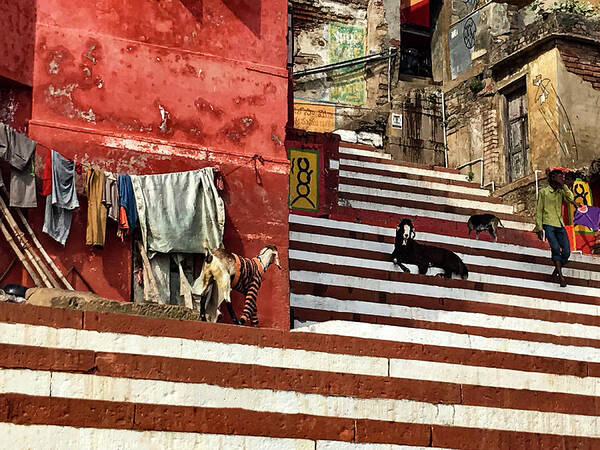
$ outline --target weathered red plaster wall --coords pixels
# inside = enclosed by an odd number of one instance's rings
[[[284,144],[287,117],[286,14],[287,3],[282,0],[166,0],[107,0],[76,4],[66,0],[47,0],[38,4],[34,72],[33,111],[30,132],[33,138],[65,155],[110,170],[134,174],[162,173],[219,164],[225,176],[227,217],[225,245],[241,254],[254,256],[265,243],[274,243],[279,247],[285,271],[268,273],[260,293],[259,315],[263,326],[288,328],[289,319],[287,252],[288,238],[287,195],[289,166]],[[45,239],[48,250],[59,258],[67,270],[74,266],[97,293],[113,298],[130,300],[131,243],[121,243],[111,236],[103,250],[92,250],[84,246],[85,206],[74,215],[73,232],[65,249]],[[40,230],[42,207],[34,219]],[[252,158],[256,153],[263,158],[264,163]]]
[[[0,0],[0,28],[2,35],[0,42],[0,77],[4,77],[29,86],[32,85],[36,11],[36,0]]]
[[[31,87],[0,77],[0,122],[8,124],[21,132],[27,133],[28,123],[31,116],[32,96],[32,91]],[[24,275],[18,260],[12,251],[2,235],[0,235],[0,286],[9,283],[23,283],[28,281]],[[0,160],[0,173],[6,186],[9,186],[10,180],[10,170],[9,165]]]

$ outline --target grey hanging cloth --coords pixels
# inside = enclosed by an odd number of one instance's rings
[[[10,195],[10,207],[32,208],[37,206],[35,176],[33,163],[36,145],[36,142],[11,127],[4,124],[0,124],[0,157],[11,165]]]
[[[60,243],[64,246],[70,232],[72,217],[72,210],[79,207],[75,186],[75,162],[62,157],[59,153],[52,151],[51,155],[52,161],[52,193],[46,197],[46,202],[45,217],[43,231]]]

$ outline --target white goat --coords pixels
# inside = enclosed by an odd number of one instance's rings
[[[200,309],[202,320],[206,321],[208,312],[209,321],[216,322],[220,314],[220,305],[225,301],[232,320],[234,324],[250,322],[254,325],[258,324],[256,312],[256,296],[262,280],[262,275],[273,262],[281,270],[276,245],[266,245],[255,258],[248,259],[229,252],[224,249],[206,250],[206,256],[200,277],[195,281],[192,291],[196,297],[200,297]],[[232,288],[246,296],[243,314],[239,322],[232,307],[230,293]],[[210,296],[210,301],[207,308],[207,301]]]

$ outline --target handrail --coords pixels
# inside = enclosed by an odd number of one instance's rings
[[[476,159],[468,162],[461,165],[457,166],[456,170],[460,170],[466,167],[469,167],[475,164],[480,163],[481,163],[480,174],[480,187],[484,188],[484,182],[483,178],[484,172],[484,163],[483,158],[478,158]]]
[[[542,173],[542,170],[534,170],[535,179],[536,195],[536,201],[538,198],[539,194],[539,190],[538,173]]]
[[[317,73],[326,72],[332,70],[364,63],[376,60],[388,59],[391,58],[397,54],[397,48],[392,46],[392,47],[379,53],[367,55],[343,61],[334,63],[327,64],[322,66],[297,71],[292,74],[294,78],[301,77]]]

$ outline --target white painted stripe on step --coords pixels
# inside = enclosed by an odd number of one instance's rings
[[[466,215],[419,209],[404,207],[400,207],[391,205],[344,199],[339,199],[339,206],[349,206],[353,208],[410,216],[444,220],[467,223],[470,216]],[[503,220],[504,227],[526,231],[532,231],[535,224],[524,222],[515,222],[507,220]]]
[[[340,153],[353,155],[364,156],[382,159],[388,160],[392,160],[392,155],[387,153],[379,152],[375,150],[371,150],[359,149],[351,147],[347,147],[343,146],[343,143],[340,143],[339,152]]]
[[[423,361],[421,366],[412,360],[398,359],[391,359],[394,370],[393,377],[449,382],[518,389],[527,389],[569,393],[581,395],[600,395],[600,379],[492,368],[486,367],[467,366]],[[154,339],[142,336],[142,340],[148,340],[151,344],[142,348],[139,339],[126,334],[94,333],[95,338],[92,345],[86,344],[89,332],[77,332],[82,330],[69,330],[52,343],[41,343],[40,346],[64,349],[75,349],[82,348],[99,352],[113,352],[115,347],[111,343],[118,339],[121,344],[120,353],[181,357],[180,353],[170,354],[172,338],[161,337]],[[195,355],[185,354],[186,358],[227,363],[255,364],[259,365],[264,362],[255,346],[241,346],[226,344],[227,349],[212,346],[210,342],[192,341],[197,348]],[[367,372],[360,364],[371,365],[372,356],[352,356],[358,364],[347,364],[343,354],[326,354],[308,351],[303,353],[292,367],[305,370],[326,371],[333,370],[342,373],[363,374]],[[33,336],[49,336],[48,327],[18,324],[13,324],[14,331],[8,334],[14,338],[5,343],[16,345],[30,345]],[[0,388],[10,390],[21,384],[20,379],[7,379]],[[36,395],[48,395],[41,387],[47,382],[46,375],[40,374],[40,379],[33,385],[41,388]],[[286,367],[282,360],[267,367]],[[433,369],[425,374],[421,367]],[[219,359],[213,355],[220,349]],[[336,358],[341,364],[331,363]],[[388,358],[384,360],[386,372]],[[80,345],[68,345],[78,341]],[[451,341],[447,341],[445,345],[451,346]],[[252,360],[257,354],[259,359]],[[412,372],[410,367],[417,367]],[[380,373],[380,377],[388,374]],[[2,332],[8,331],[3,327]]]
[[[295,307],[321,310],[344,313],[353,313],[437,323],[451,324],[492,329],[546,334],[550,335],[588,339],[600,339],[600,327],[569,323],[551,322],[540,320],[501,316],[458,311],[434,310],[397,305],[349,300],[341,300],[329,297],[296,294],[292,293],[290,297],[290,306]]]
[[[339,184],[338,192],[366,195],[376,198],[382,198],[398,200],[415,201],[426,204],[443,205],[460,208],[479,210],[489,212],[512,214],[514,208],[510,205],[507,205],[488,202],[484,200],[480,201],[458,198],[429,195],[406,192],[381,189],[347,184]]]
[[[528,372],[516,370],[474,366],[416,360],[390,359],[390,377],[428,381],[494,387],[499,388],[553,392],[587,396],[600,396],[600,378],[594,377],[579,377],[567,375],[557,375],[538,372]]]
[[[138,450],[149,449],[175,449],[179,450],[194,449],[245,449],[278,450],[283,449],[306,450],[315,450],[315,441],[304,439],[278,438],[250,436],[154,431],[145,430],[139,431],[120,429],[81,428],[77,427],[45,425],[20,425],[9,423],[0,423],[0,434],[5,443],[13,442],[14,449],[49,450],[78,449],[118,449],[125,450],[134,449]],[[384,446],[374,446],[373,450],[383,450],[390,447]],[[321,442],[329,441],[317,441],[317,446]]]
[[[420,168],[382,163],[369,162],[340,158],[340,165],[353,167],[375,169],[375,170],[386,171],[393,173],[405,173],[442,179],[461,181],[468,181],[466,175],[453,173]]]
[[[370,399],[334,396],[267,389],[234,388],[196,383],[186,383],[110,377],[84,374],[53,372],[49,383],[42,386],[54,397],[106,401],[129,402],[164,405],[213,408],[238,408],[260,412],[287,414],[299,414],[408,423],[503,430],[510,431],[590,437],[600,437],[600,417],[582,415],[454,404],[434,404],[420,401],[374,398]],[[0,370],[0,383],[9,377],[21,380],[14,393],[32,395],[32,384],[39,380],[40,372],[50,375],[50,372],[9,369]]]
[[[444,243],[480,249],[540,257],[550,258],[550,250],[512,244],[508,244],[499,242],[497,243],[469,238],[463,238],[432,233],[422,232],[416,230],[416,239],[423,242],[440,243]],[[290,214],[288,222],[292,223],[336,229],[366,233],[378,236],[388,236],[395,237],[396,230],[392,227],[383,227],[352,222],[315,217]],[[600,258],[589,255],[585,255],[573,254],[570,259],[574,261],[584,262],[596,266],[600,271]]]
[[[570,393],[581,395],[600,395],[600,378],[588,378],[491,368],[457,365],[442,363],[430,363],[434,369],[438,364],[443,370],[424,373],[413,360],[391,359],[395,371],[391,376],[400,378],[421,379],[431,379],[437,381],[519,389],[526,389]],[[203,342],[194,341],[198,349],[195,355],[186,355],[186,357],[194,356],[199,360],[219,361],[223,363],[237,362],[248,364],[261,364],[262,360],[252,361],[254,350],[245,345],[243,351],[237,346],[230,346],[227,351],[221,350],[220,358],[213,358],[216,348],[212,349]],[[114,350],[110,343],[116,339],[111,333],[103,333],[94,342],[94,346],[82,345],[87,333],[74,333],[80,330],[70,330],[71,340],[65,335],[64,342],[60,340],[52,344],[40,345],[64,349],[84,347],[92,351],[110,352]],[[171,338],[142,338],[150,341],[151,345],[141,348],[138,339],[132,339],[131,335],[121,334],[117,336],[122,344],[122,351],[131,354],[157,354],[157,348],[167,349],[159,356],[180,357],[180,354],[169,354]],[[305,352],[293,367],[308,370],[326,371],[337,368],[329,360],[338,359],[344,362],[344,355],[327,353],[324,359],[316,352]],[[29,340],[23,340],[23,336],[46,335],[46,327],[17,324],[13,327],[21,334],[9,333],[16,338],[8,343],[15,345],[29,345]],[[16,389],[21,383],[19,379],[6,379],[0,388],[4,392]],[[358,374],[365,374],[364,370],[356,370],[360,365],[338,366],[336,372]],[[39,378],[33,386],[40,387],[36,394],[44,397],[48,393],[41,387],[48,382],[45,374],[39,374]],[[358,362],[363,361],[366,365],[370,364],[371,357],[361,356],[353,356]],[[67,345],[75,340],[81,343],[78,347]],[[281,367],[286,365],[280,362],[271,367]],[[424,367],[428,367],[427,362],[423,362]],[[410,367],[418,367],[411,372]],[[387,372],[387,358],[385,364]]]
[[[394,294],[403,294],[437,298],[444,298],[510,306],[572,313],[596,316],[600,316],[600,306],[594,305],[551,300],[534,297],[520,296],[490,292],[421,284],[416,283],[369,279],[344,275],[290,270],[290,280],[308,283],[346,287],[381,292],[388,292]]]
[[[394,245],[392,244],[333,236],[309,233],[290,231],[289,236],[290,242],[299,242],[320,245],[324,245],[344,248],[378,252],[390,255],[393,251]],[[458,254],[467,265],[472,264],[476,265],[501,268],[550,275],[554,269],[549,264],[547,265],[495,258],[484,256],[471,255],[459,252]],[[595,272],[591,270],[572,269],[568,268],[563,268],[563,272],[564,276],[588,280],[600,281],[600,272]],[[555,289],[557,285],[551,284]],[[434,242],[435,245],[440,242]]]
[[[119,353],[128,353],[219,362],[263,365],[261,366],[337,372],[348,372],[357,374],[383,376],[388,374],[387,358],[346,355],[336,355],[334,359],[330,353],[311,351],[215,342],[163,337],[145,336],[63,328],[58,329],[49,327],[18,324],[0,323],[0,343],[7,344]]]
[[[341,169],[339,173],[340,177],[370,181],[382,183],[393,184],[400,186],[407,186],[425,189],[438,190],[485,197],[489,197],[490,194],[488,190],[481,189],[449,184],[432,182],[428,181],[414,180],[406,178],[385,176],[346,170]]]
[[[600,362],[600,349],[591,347],[567,346],[549,343],[512,339],[487,337],[419,328],[412,328],[389,325],[379,325],[359,322],[341,321],[326,321],[328,322],[314,323],[305,327],[295,328],[292,332],[305,332],[399,342],[433,346],[448,347],[515,354],[590,362]]]
[[[469,281],[486,283],[504,286],[511,286],[523,288],[536,289],[544,291],[553,292],[560,290],[561,293],[570,294],[574,296],[581,295],[596,297],[600,297],[600,288],[570,285],[563,288],[558,288],[557,284],[549,281],[542,281],[518,277],[513,277],[469,271]],[[291,259],[351,267],[373,269],[383,271],[387,273],[394,272],[401,272],[400,268],[390,261],[383,261],[330,254],[325,253],[309,252],[291,249],[289,252]],[[442,268],[430,268],[426,274],[433,276],[443,272]],[[417,266],[409,264],[404,264],[409,268],[411,273],[416,274],[418,270]],[[460,253],[456,253],[465,263],[471,259]]]
[[[333,170],[339,170],[339,161],[337,160],[330,160],[330,169]]]

